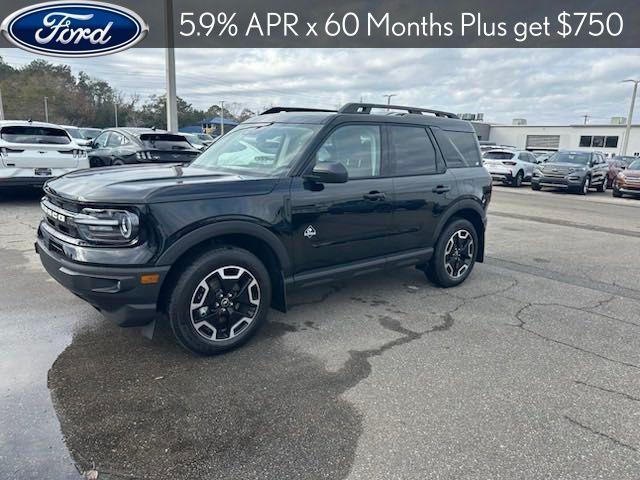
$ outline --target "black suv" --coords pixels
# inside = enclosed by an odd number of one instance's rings
[[[169,133],[164,131],[147,128],[113,128],[105,130],[89,144],[91,149],[88,153],[89,161],[91,167],[111,166],[144,163],[174,163],[178,162],[190,163],[201,151],[194,147],[183,135]]]
[[[36,248],[46,269],[56,280],[122,326],[149,324],[159,312],[166,312],[176,337],[184,347],[202,354],[214,354],[237,346],[251,337],[263,322],[270,306],[286,312],[288,291],[393,267],[418,266],[434,283],[447,288],[462,283],[484,255],[486,212],[491,197],[491,178],[482,165],[478,142],[471,124],[450,113],[409,107],[349,103],[338,111],[274,108],[243,123],[212,145],[189,165],[148,165],[78,171],[46,183],[42,206],[45,216],[39,227]],[[388,114],[387,109],[405,113]]]

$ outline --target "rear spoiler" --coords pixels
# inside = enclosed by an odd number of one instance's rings
[[[162,133],[147,133],[139,135],[140,141],[173,141],[178,142],[183,141],[187,141],[183,135],[172,134]]]

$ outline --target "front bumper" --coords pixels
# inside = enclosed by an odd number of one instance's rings
[[[543,187],[547,187],[568,189],[579,188],[584,180],[584,178],[579,176],[572,175],[568,175],[564,177],[549,177],[544,175],[542,176],[533,176],[531,181],[532,185],[538,185]]]
[[[76,295],[91,304],[108,318],[123,327],[140,326],[151,322],[157,315],[157,307],[160,289],[170,267],[133,268],[123,267],[107,267],[79,264],[71,261],[48,248],[45,237],[40,236],[35,245],[36,250],[45,269],[55,280]],[[140,281],[141,275],[155,273],[160,275],[159,281],[154,284],[143,285]]]

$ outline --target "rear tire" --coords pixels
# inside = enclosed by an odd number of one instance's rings
[[[433,256],[425,270],[425,274],[429,280],[440,287],[447,288],[459,285],[465,281],[474,267],[479,243],[477,233],[472,223],[464,219],[457,219],[445,227],[437,241]]]
[[[271,281],[267,270],[260,260],[248,251],[233,247],[221,247],[208,252],[193,260],[181,273],[172,291],[167,309],[170,325],[177,340],[186,349],[201,355],[214,355],[236,348],[248,341],[259,329],[265,321],[271,301]]]

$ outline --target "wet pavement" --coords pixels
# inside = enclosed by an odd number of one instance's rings
[[[611,200],[610,193],[582,197],[497,187],[492,204],[486,263],[478,266],[464,286],[448,290],[433,288],[419,271],[407,269],[295,294],[289,314],[272,311],[267,326],[244,348],[215,358],[200,358],[180,350],[162,322],[151,341],[135,330],[120,329],[44,275],[32,246],[38,215],[38,194],[0,198],[0,328],[0,479],[44,478],[75,479],[94,467],[101,478],[182,479],[341,479],[538,479],[637,479],[640,471],[640,272],[640,202]]]

